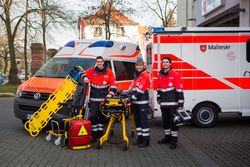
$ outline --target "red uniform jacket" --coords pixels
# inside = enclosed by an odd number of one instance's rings
[[[104,101],[104,99],[107,95],[108,94],[115,95],[117,87],[116,86],[116,82],[115,77],[111,69],[110,69],[105,66],[104,67],[104,68],[100,70],[98,67],[91,68],[85,71],[83,75],[83,77],[87,77],[90,81],[91,90],[90,93],[90,101],[97,102]]]
[[[159,71],[157,85],[157,99],[160,103],[160,106],[164,108],[168,108],[183,107],[184,102],[184,98],[182,86],[181,78],[178,73],[176,73],[172,68],[167,72],[165,73],[163,69]]]
[[[150,78],[148,73],[147,70],[144,70],[138,73],[137,71],[136,74],[133,84],[132,88],[133,92],[133,94],[130,98],[130,100],[132,100],[134,104],[148,104],[149,102],[149,96],[148,91],[150,87]]]

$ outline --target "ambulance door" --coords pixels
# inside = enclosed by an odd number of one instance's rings
[[[242,116],[250,116],[250,105],[249,101],[250,97],[250,38],[245,42],[247,43],[241,43],[241,47],[240,52],[241,50],[240,70],[239,86],[240,88],[240,106],[242,114]]]

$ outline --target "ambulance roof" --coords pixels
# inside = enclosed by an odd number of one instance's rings
[[[131,59],[135,59],[135,61],[138,57],[141,58],[141,55],[139,47],[137,44],[129,42],[116,41],[104,40],[91,40],[87,39],[89,40],[77,40],[68,42],[63,48],[61,48],[55,56],[56,58],[59,57],[83,57],[94,58],[98,56],[102,56],[105,60],[110,59],[117,59],[121,60],[126,59],[126,60]]]
[[[151,30],[152,33],[193,33],[197,32],[208,33],[225,33],[242,32],[250,32],[250,27],[152,27]]]

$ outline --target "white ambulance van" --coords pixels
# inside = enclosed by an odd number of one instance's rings
[[[135,70],[135,63],[138,58],[141,58],[141,55],[139,47],[137,44],[126,42],[111,41],[103,40],[77,40],[75,41],[71,41],[58,51],[58,52],[52,59],[47,62],[41,68],[33,77],[21,84],[18,88],[17,92],[17,96],[14,101],[14,112],[16,117],[20,119],[24,124],[29,118],[30,120],[32,114],[39,109],[42,103],[48,99],[49,95],[55,91],[58,86],[62,83],[69,72],[75,66],[82,66],[84,70],[94,66],[95,62],[95,58],[102,55],[105,61],[105,65],[113,71],[117,81],[118,90],[128,90],[132,82],[133,78],[133,73]],[[70,110],[65,106],[60,110],[58,114],[67,114]]]
[[[156,88],[155,83],[157,80],[157,74],[161,67],[161,59],[166,56],[169,56],[173,60],[172,65],[175,70],[181,75],[183,83],[184,95],[185,99],[184,108],[192,112],[192,122],[201,127],[210,127],[214,125],[218,118],[218,114],[222,112],[237,112],[243,116],[250,116],[250,28],[236,28],[230,27],[226,28],[214,27],[196,27],[190,28],[183,27],[179,28],[152,28],[152,42],[149,44],[147,49],[149,54],[147,55],[148,65],[152,73],[151,105],[154,117],[162,116],[156,100]]]

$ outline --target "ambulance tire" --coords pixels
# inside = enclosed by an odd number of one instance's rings
[[[218,109],[211,103],[203,103],[198,105],[193,109],[192,116],[192,122],[197,126],[203,128],[208,128],[214,126],[218,119]]]

